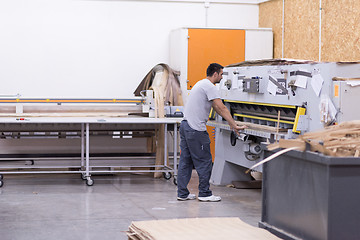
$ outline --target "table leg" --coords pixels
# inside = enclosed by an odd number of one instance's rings
[[[85,169],[84,168],[84,145],[85,141],[84,137],[85,139],[84,132],[84,123],[82,123],[81,126],[81,170]]]
[[[86,174],[84,174],[85,164],[84,154],[85,142],[84,125],[84,123],[82,123],[81,126],[81,169],[80,167],[81,174],[81,178],[84,180],[86,180]]]
[[[168,165],[167,160],[168,151],[167,148],[167,124],[164,124],[164,166],[167,166]]]
[[[174,182],[177,186],[177,145],[178,141],[177,136],[177,123],[175,123],[174,126],[174,139],[173,143],[174,151],[173,155],[174,159]]]
[[[86,123],[86,179],[87,177],[86,183],[88,186],[92,186],[94,182],[93,181],[91,178],[90,171],[90,167],[89,150],[89,132],[89,123]]]

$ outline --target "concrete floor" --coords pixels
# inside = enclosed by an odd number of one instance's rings
[[[253,226],[257,226],[261,213],[261,190],[238,189],[226,187],[212,186],[213,194],[222,196],[222,201],[215,203],[201,202],[194,200],[181,202],[176,200],[176,187],[171,180],[155,179],[145,174],[120,174],[113,176],[94,176],[95,185],[89,187],[80,179],[80,175],[47,175],[4,175],[4,185],[0,190],[0,240],[10,240],[35,239],[39,240],[66,239],[105,239],[128,239],[125,233],[132,221],[163,219],[203,217],[238,217]],[[191,192],[197,194],[197,177],[194,173],[189,188]]]

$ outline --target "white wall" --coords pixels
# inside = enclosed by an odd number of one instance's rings
[[[207,27],[215,27],[254,28],[258,27],[258,6],[250,4],[232,4],[210,3],[209,8],[205,8],[204,3],[185,2],[138,1],[74,0],[0,0],[0,95],[13,95],[19,93],[21,97],[78,98],[132,98],[134,91],[142,79],[152,67],[161,62],[169,63],[169,35],[171,30],[182,27]]]

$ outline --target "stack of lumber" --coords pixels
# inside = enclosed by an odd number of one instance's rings
[[[160,220],[140,221],[132,222],[127,233],[129,239],[134,240],[182,240],[186,239],[197,240],[207,240],[230,239],[249,239],[258,240],[263,239],[265,240],[280,239],[266,230],[251,226],[242,221],[238,218],[232,217],[233,218],[228,217],[226,218],[190,218],[182,219]]]
[[[297,139],[287,140],[282,139],[277,143],[272,144],[268,146],[268,150],[273,150],[279,148],[290,148],[297,147],[298,150],[303,151],[308,150],[322,153],[326,155],[338,157],[359,157],[360,153],[360,120],[356,120],[342,123],[338,125],[327,127],[321,131],[305,133],[305,134],[298,137]]]
[[[181,91],[180,82],[177,76],[181,74],[175,71],[166,64],[160,63],[153,67],[144,78],[134,92],[134,96],[141,96],[141,92],[144,90],[154,90],[155,112],[155,118],[164,118],[165,116],[164,106],[183,106],[183,101]],[[164,137],[165,133],[163,124],[158,129],[156,133],[156,160],[155,165],[164,165]],[[164,175],[160,172],[155,172],[154,175],[155,178],[159,178]],[[162,170],[162,167],[156,167],[155,170]]]
[[[255,66],[274,65],[284,65],[303,64],[316,64],[317,62],[309,60],[289,59],[282,58],[280,59],[265,59],[255,60],[245,61],[238,63],[231,64],[225,67],[232,67],[251,66]]]
[[[175,106],[182,106],[183,102],[180,84],[178,77],[179,73],[170,68],[167,64],[162,63],[153,67],[149,72],[144,78],[134,92],[134,96],[141,96],[141,91],[146,90],[154,90],[155,102],[157,111],[155,112],[157,117],[161,118],[164,117],[163,108],[164,110],[164,105]]]

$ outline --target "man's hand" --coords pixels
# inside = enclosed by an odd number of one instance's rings
[[[237,135],[239,135],[239,131],[244,129],[248,127],[244,125],[240,126],[238,126],[235,121],[232,117],[229,111],[226,106],[222,103],[221,99],[214,99],[212,105],[212,106],[216,112],[222,116],[228,123],[229,124],[231,129],[235,131]]]
[[[242,130],[247,129],[245,128],[249,128],[248,127],[244,125],[240,126],[236,125],[234,126],[233,126],[230,128],[234,131],[235,131],[236,134],[239,135],[239,131]]]

